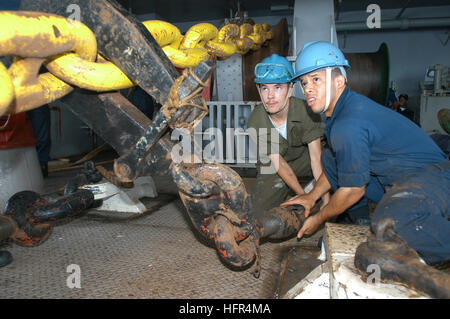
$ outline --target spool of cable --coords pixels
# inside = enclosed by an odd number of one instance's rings
[[[386,105],[388,96],[389,84],[389,54],[387,45],[383,42],[380,46],[378,51],[371,53],[344,53],[345,56],[351,67],[348,71],[348,84],[351,89],[361,94],[366,96],[382,105]]]

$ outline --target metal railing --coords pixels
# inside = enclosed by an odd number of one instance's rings
[[[209,112],[202,121],[202,128],[203,148],[208,147],[212,149],[211,154],[214,161],[226,164],[233,167],[254,168],[257,160],[257,154],[256,149],[250,147],[250,143],[249,136],[247,132],[247,121],[257,102],[231,101],[211,101],[207,103]]]

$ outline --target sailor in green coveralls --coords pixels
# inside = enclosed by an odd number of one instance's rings
[[[252,210],[257,217],[270,209],[278,206],[287,199],[298,194],[304,194],[304,191],[297,177],[313,177],[317,180],[322,173],[321,158],[321,138],[324,134],[321,124],[320,116],[311,112],[304,101],[292,96],[293,90],[293,84],[291,80],[294,74],[292,66],[286,58],[274,54],[255,65],[255,80],[262,103],[257,105],[250,115],[247,126],[247,130],[251,138],[251,143],[256,143],[258,150],[257,179],[252,194]],[[329,195],[327,193],[323,198],[325,205],[328,201]]]

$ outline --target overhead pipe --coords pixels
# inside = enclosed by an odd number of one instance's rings
[[[400,30],[423,28],[450,27],[450,17],[444,17],[442,18],[421,18],[409,19],[387,20],[381,21],[381,30],[392,29],[402,29]],[[369,30],[366,21],[362,22],[336,22],[335,24],[337,32],[350,31],[358,31]]]
[[[408,7],[411,1],[412,0],[408,0],[408,2],[406,4],[400,11],[395,18],[396,19],[400,19],[401,16]]]

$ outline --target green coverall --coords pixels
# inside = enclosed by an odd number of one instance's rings
[[[262,138],[263,142],[267,141],[267,145],[268,155],[272,153],[270,148],[278,147],[278,152],[286,161],[298,177],[312,177],[311,161],[307,144],[325,135],[321,126],[321,120],[320,115],[313,113],[303,100],[294,97],[290,97],[289,104],[289,109],[287,119],[287,140],[282,137],[276,130],[262,104],[258,104],[251,113],[247,125],[249,134],[252,142],[257,144],[258,150],[257,178],[252,193],[252,209],[253,213],[256,217],[260,216],[270,209],[278,206],[295,194],[284,182],[274,169],[269,170],[270,162],[259,156],[261,138],[260,134],[266,134],[266,139]],[[271,133],[272,128],[275,134]],[[266,133],[261,129],[266,129]]]

